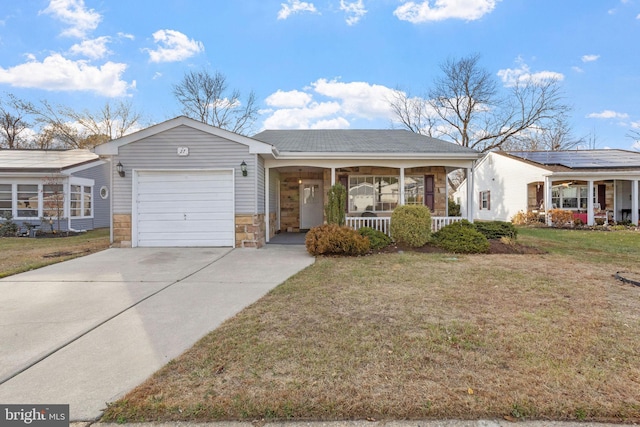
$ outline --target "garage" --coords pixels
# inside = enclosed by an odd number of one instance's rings
[[[134,173],[133,185],[132,230],[132,246],[145,247],[200,247],[235,246],[234,213],[234,179],[233,170],[139,170]]]

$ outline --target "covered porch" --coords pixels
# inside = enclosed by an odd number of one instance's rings
[[[592,225],[613,222],[624,222],[629,221],[633,224],[638,224],[640,219],[640,197],[639,193],[640,177],[621,173],[598,174],[572,173],[555,173],[544,176],[544,181],[535,182],[528,184],[528,210],[532,212],[538,212],[547,224],[550,224],[549,209],[559,209],[571,211],[575,219],[580,220],[583,224]]]
[[[435,161],[374,161],[320,160],[298,161],[266,160],[265,165],[265,180],[268,184],[265,199],[266,211],[270,213],[266,217],[267,242],[278,233],[293,233],[305,231],[326,221],[324,210],[328,200],[327,193],[332,186],[339,182],[347,189],[346,214],[346,224],[355,229],[368,226],[390,235],[390,215],[397,205],[416,204],[428,206],[432,212],[432,230],[436,231],[448,224],[463,219],[448,216],[447,195],[449,191],[447,174],[457,169],[465,169],[470,177],[471,162],[465,160]]]

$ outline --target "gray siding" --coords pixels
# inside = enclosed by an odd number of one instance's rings
[[[119,155],[113,158],[113,210],[114,215],[131,213],[132,195],[132,169],[235,169],[235,214],[256,214],[256,177],[258,166],[256,162],[258,156],[250,154],[247,146],[185,126],[180,126],[155,135],[123,146],[119,148]],[[115,166],[119,161],[124,165],[126,176],[121,178],[115,170]],[[189,147],[189,155],[181,157],[177,155],[177,147]],[[243,178],[240,168],[242,160],[247,164],[248,176]]]
[[[257,159],[257,170],[256,174],[257,180],[257,195],[256,193],[257,201],[257,213],[265,213],[265,174],[264,159],[256,154],[255,156]]]
[[[110,194],[109,175],[110,164],[107,162],[101,165],[78,172],[72,176],[90,179],[94,180],[94,184],[92,197],[93,203],[93,219],[71,219],[71,226],[73,229],[86,230],[97,228],[110,227],[110,204],[109,200],[111,193],[107,199],[100,198],[100,187],[105,186],[109,189]]]

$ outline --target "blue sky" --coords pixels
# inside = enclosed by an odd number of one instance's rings
[[[180,108],[172,94],[172,86],[180,82],[186,71],[204,69],[225,73],[230,87],[245,93],[255,91],[261,111],[255,130],[298,128],[390,128],[393,118],[387,102],[391,89],[400,88],[418,96],[424,94],[445,60],[479,53],[481,65],[506,85],[508,78],[530,75],[554,75],[560,80],[566,103],[572,106],[571,123],[575,136],[593,139],[597,148],[640,149],[627,134],[640,130],[640,0],[355,0],[32,0],[22,1],[0,0],[0,97],[9,92],[25,100],[49,102],[94,111],[110,100],[130,100],[149,125],[180,115]]]

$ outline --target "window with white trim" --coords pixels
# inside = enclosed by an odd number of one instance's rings
[[[369,211],[373,212],[392,211],[399,203],[399,176],[349,176],[349,212],[362,212]]]
[[[483,210],[490,210],[490,191],[482,191],[484,192],[480,192],[480,198],[479,196],[480,202],[480,209]]]
[[[70,216],[73,218],[84,218],[93,216],[93,212],[92,207],[93,207],[92,186],[88,186],[72,184],[70,187]]]
[[[583,209],[587,209],[588,197],[588,186],[567,184],[555,186],[552,187],[552,204],[554,208],[572,210]],[[596,192],[594,192],[594,200],[595,198]]]
[[[39,218],[39,184],[17,184],[17,211],[16,218]]]
[[[13,195],[12,184],[0,184],[0,218],[2,218],[8,213],[13,217]]]

